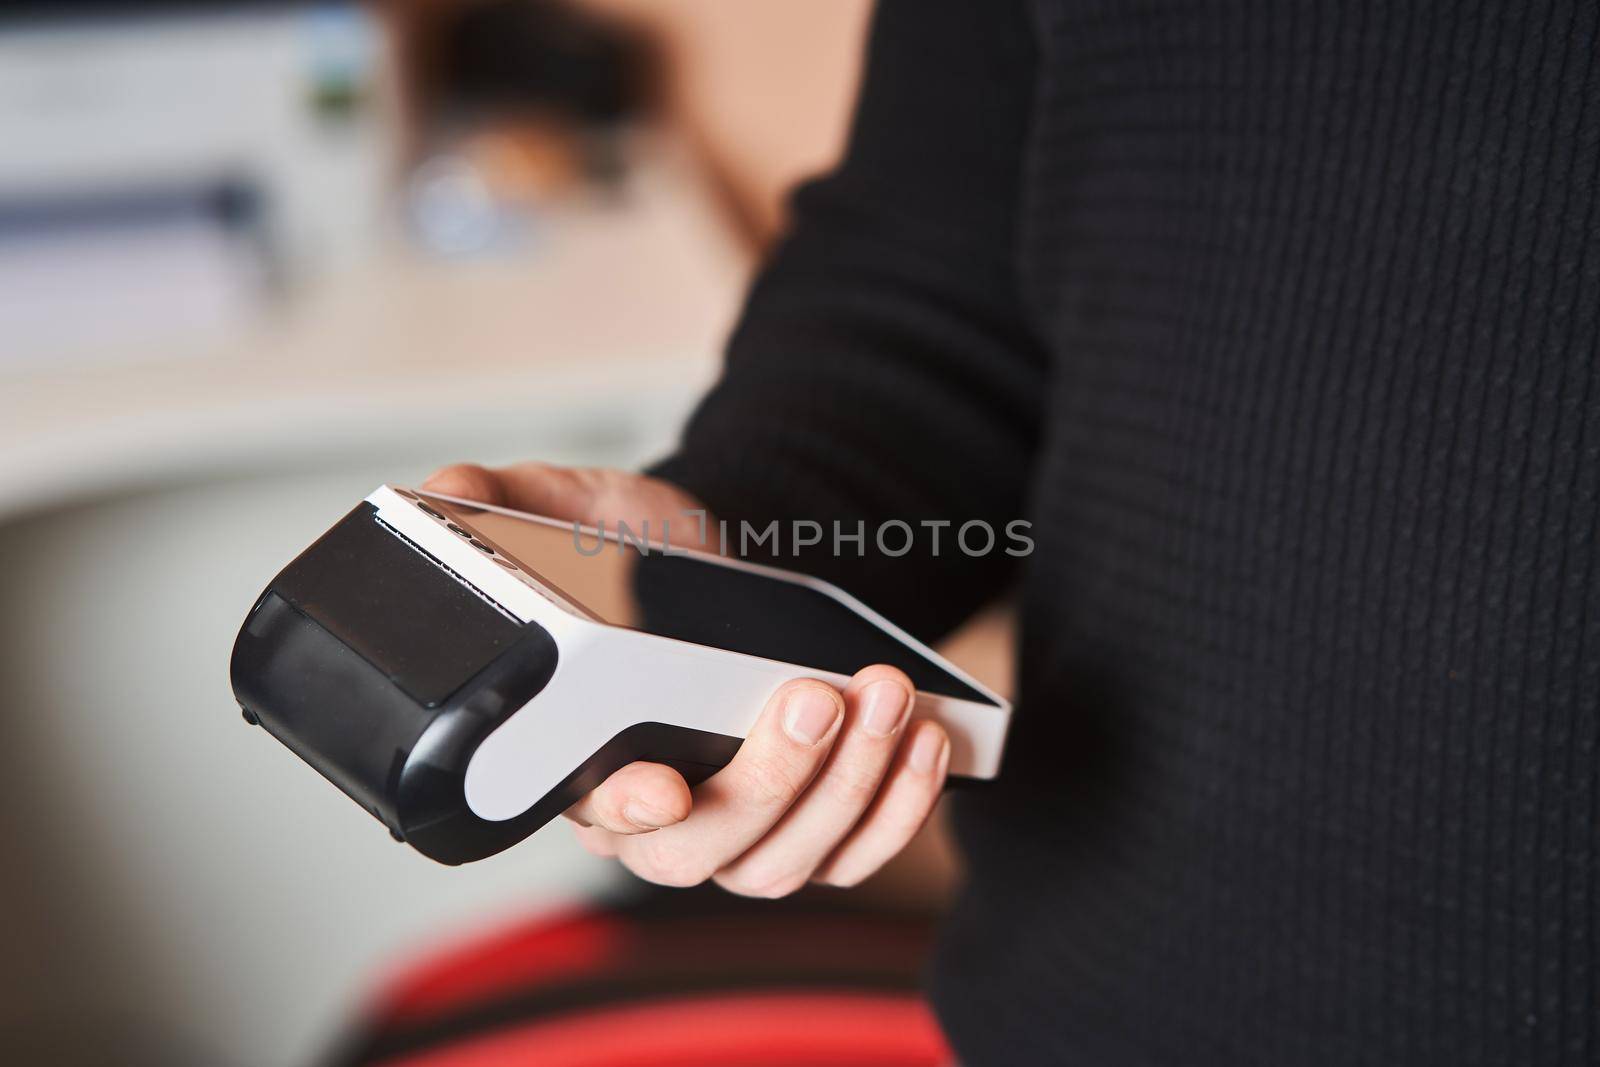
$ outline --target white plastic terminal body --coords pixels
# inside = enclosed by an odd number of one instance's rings
[[[381,520],[517,619],[542,625],[558,646],[558,666],[544,690],[490,734],[471,758],[465,776],[465,800],[478,817],[499,822],[522,814],[617,734],[634,724],[656,722],[737,737],[746,737],[772,693],[786,681],[807,676],[843,686],[844,675],[676,640],[594,621],[565,604],[519,572],[500,565],[394,489],[385,485],[367,497]],[[950,774],[987,780],[998,773],[1011,711],[1010,704],[838,587],[795,573],[704,554],[705,559],[805,585],[844,604],[916,652],[992,699],[992,705],[919,691],[913,716],[940,721],[951,738]]]

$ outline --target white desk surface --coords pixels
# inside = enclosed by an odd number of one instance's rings
[[[300,461],[356,450],[367,455],[416,439],[421,425],[443,438],[485,420],[528,419],[581,432],[587,419],[636,419],[647,424],[652,412],[678,412],[711,380],[749,268],[749,255],[726,226],[690,168],[655,164],[634,177],[622,205],[577,207],[542,221],[526,253],[442,262],[404,249],[288,296],[242,338],[158,354],[0,366],[0,521],[11,515],[138,486]]]

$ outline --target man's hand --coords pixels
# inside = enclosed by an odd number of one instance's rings
[[[819,680],[800,679],[780,687],[730,764],[692,790],[678,773],[660,764],[634,763],[618,771],[565,813],[579,826],[578,837],[592,853],[617,858],[642,879],[684,887],[712,879],[736,894],[772,897],[787,895],[812,880],[846,887],[862,881],[902,849],[923,824],[940,794],[948,765],[949,742],[940,726],[927,720],[908,724],[915,692],[908,678],[893,666],[877,665],[860,670],[841,691]],[[626,521],[636,530],[647,519],[653,531],[670,519],[675,530],[697,528],[683,512],[701,507],[692,497],[665,481],[626,472],[524,464],[498,470],[462,465],[443,469],[424,482],[425,489],[572,521]]]

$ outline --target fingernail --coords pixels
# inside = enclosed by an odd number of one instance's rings
[[[817,744],[831,729],[840,714],[839,704],[830,693],[814,686],[804,686],[793,691],[786,700],[784,724],[787,734],[795,741],[808,747]]]
[[[862,691],[862,727],[867,735],[877,738],[885,738],[896,732],[903,722],[910,703],[906,689],[896,681],[880,680],[869,684]]]
[[[625,804],[623,812],[625,818],[634,825],[644,829],[659,829],[674,822],[673,817],[641,801],[631,800]]]
[[[922,729],[914,739],[912,748],[908,758],[908,764],[914,772],[926,775],[932,774],[936,771],[948,742],[941,731],[933,729]]]

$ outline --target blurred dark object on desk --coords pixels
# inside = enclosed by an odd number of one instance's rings
[[[588,126],[613,126],[637,117],[649,107],[655,82],[653,52],[646,40],[620,24],[559,0],[492,0],[456,8],[442,35],[437,81],[443,106],[466,115],[548,114]]]
[[[406,201],[413,234],[426,249],[444,255],[477,254],[524,246],[543,213],[566,199],[585,196],[620,197],[635,139],[629,136],[649,113],[655,72],[647,40],[614,21],[557,0],[485,0],[468,4],[405,4],[397,11],[411,93],[411,173]]]

